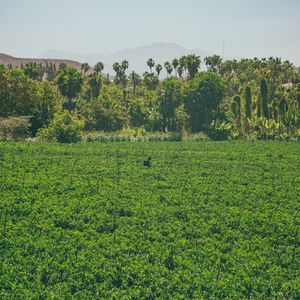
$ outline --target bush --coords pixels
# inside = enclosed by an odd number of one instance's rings
[[[213,121],[209,127],[207,128],[206,132],[209,138],[210,138],[215,141],[220,141],[227,140],[230,134],[231,125],[226,123],[222,123],[217,120],[218,121]]]
[[[190,135],[187,139],[189,141],[209,141],[210,139],[205,133],[201,132],[198,133]]]
[[[264,118],[259,118],[257,119],[249,122],[250,126],[249,136],[254,139],[265,140],[295,140],[299,139],[299,137],[298,128],[291,125],[287,127],[283,123],[268,119]]]
[[[19,116],[17,117],[0,118],[0,139],[3,140],[19,140],[24,139],[29,136],[30,121],[30,116]]]
[[[39,130],[38,134],[38,138],[45,141],[56,141],[62,143],[75,143],[81,141],[82,137],[83,122],[69,112],[65,110],[66,111],[60,112],[55,114],[54,119],[50,123],[48,127],[43,129]]]
[[[152,133],[145,132],[141,130],[130,130],[132,131],[128,130],[129,129],[117,132],[88,132],[84,137],[85,142],[127,142],[131,141],[140,142],[153,141],[151,142],[166,141],[173,142],[182,141],[183,139],[182,133],[166,133],[156,132]]]

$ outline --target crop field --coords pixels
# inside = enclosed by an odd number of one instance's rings
[[[233,141],[229,142],[143,142],[95,143],[67,145],[40,143],[0,143],[0,299],[300,299],[300,254],[299,250],[300,198],[300,143],[250,141]],[[151,168],[144,167],[143,162],[151,154]]]

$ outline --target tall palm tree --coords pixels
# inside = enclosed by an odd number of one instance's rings
[[[128,69],[129,65],[128,61],[127,60],[123,60],[121,63],[121,66],[124,72]]]
[[[155,65],[155,63],[153,59],[151,57],[149,60],[148,58],[147,65],[149,66],[150,70],[151,74],[152,73],[152,69]]]
[[[141,79],[139,75],[140,74],[138,74],[133,71],[132,72],[129,76],[130,81],[133,87],[133,94],[136,95],[136,89],[139,85],[141,83]]]
[[[179,58],[179,64],[184,71],[184,75],[186,79],[187,75],[187,56],[183,56]]]
[[[184,70],[182,65],[179,65],[177,69],[179,77],[180,78],[182,79],[183,72]]]
[[[75,107],[75,103],[73,100],[81,90],[83,82],[82,75],[82,74],[78,72],[75,68],[67,67],[62,67],[58,73],[58,74],[55,79],[55,81],[62,95],[66,97],[68,100],[66,104],[64,105],[66,109],[71,110]]]
[[[103,62],[98,62],[94,67],[94,71],[96,75],[100,75],[99,74],[101,75],[102,70],[104,69],[104,65]]]
[[[88,63],[85,63],[81,64],[81,73],[82,71],[85,75],[86,73],[90,68],[89,64]]]
[[[171,64],[170,65],[170,61],[169,63],[168,61],[164,63],[164,66],[167,72],[168,76],[170,76],[173,70],[173,68]]]
[[[159,79],[157,74],[156,76],[154,73],[145,72],[143,75],[143,80],[144,84],[148,90],[155,90],[157,87],[159,83]]]
[[[159,76],[163,68],[161,64],[157,64],[155,68],[158,76]]]
[[[129,65],[127,60],[124,60],[120,63],[117,62],[113,64],[113,68],[116,74],[115,81],[118,85],[119,84],[123,85],[124,89],[125,89],[127,82],[126,70],[128,69]]]
[[[196,56],[195,54],[192,54],[187,56],[187,67],[190,79],[193,79],[198,72],[199,66],[200,68],[201,61],[200,56]]]
[[[117,62],[116,61],[113,65],[113,70],[115,71],[116,75],[117,76],[120,70],[120,66],[121,67],[119,63]]]
[[[179,65],[179,61],[176,57],[174,60],[173,58],[172,65],[175,71],[175,76],[177,76],[177,68]]]
[[[222,62],[222,58],[221,57],[217,55],[212,55],[214,56],[208,56],[204,58],[204,61],[207,67],[207,71],[210,72],[219,72],[220,67]]]

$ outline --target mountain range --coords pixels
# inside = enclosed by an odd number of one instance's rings
[[[125,59],[129,61],[129,71],[134,70],[135,72],[142,73],[149,69],[146,63],[149,58],[153,58],[156,63],[160,63],[162,64],[167,61],[170,61],[183,55],[194,54],[200,55],[203,58],[211,54],[210,52],[199,49],[188,49],[173,43],[154,43],[154,44],[133,48],[124,49],[107,55],[95,54],[84,55],[80,54],[64,52],[52,49],[40,55],[40,58],[47,59],[71,59],[82,63],[86,62],[93,66],[100,61],[104,63],[104,73],[113,73],[112,65],[116,62],[120,62]]]
[[[63,63],[71,67],[76,68],[79,72],[81,68],[81,63],[77,61],[75,61],[68,59],[51,59],[31,58],[19,58],[11,56],[6,54],[0,53],[0,64],[6,65],[6,66],[10,65],[14,67],[18,67],[25,66],[25,64],[30,62],[34,62],[38,64],[43,64],[41,65],[45,66],[47,61],[48,64],[54,64],[58,67],[61,63]]]

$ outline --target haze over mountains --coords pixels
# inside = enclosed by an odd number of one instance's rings
[[[155,43],[153,44],[130,49],[124,49],[108,55],[95,54],[85,55],[80,54],[63,52],[52,49],[40,55],[40,58],[55,59],[69,59],[83,63],[84,62],[88,62],[92,66],[99,61],[103,62],[105,67],[104,70],[105,73],[112,73],[113,71],[112,66],[114,62],[119,62],[125,59],[129,61],[129,70],[134,70],[135,72],[142,73],[149,69],[146,62],[149,58],[153,58],[156,63],[163,63],[179,57],[183,55],[194,54],[200,55],[203,58],[212,54],[208,51],[199,49],[188,49],[173,43]]]
[[[128,72],[133,70],[136,72],[141,74],[149,69],[146,63],[149,58],[153,58],[156,64],[158,63],[163,64],[167,61],[171,61],[175,58],[178,58],[184,55],[193,54],[199,55],[203,62],[204,57],[215,54],[214,53],[201,49],[188,49],[174,43],[153,43],[153,44],[132,48],[128,48],[117,51],[107,55],[97,54],[94,53],[86,55],[78,53],[70,53],[52,49],[42,54],[36,58],[18,58],[10,56],[6,54],[0,54],[0,64],[17,66],[24,65],[30,61],[45,64],[46,62],[50,63],[54,63],[58,66],[60,63],[64,63],[79,70],[81,63],[88,62],[92,68],[96,63],[100,61],[104,63],[104,68],[103,72],[106,73],[113,74],[113,63],[120,62],[125,59],[129,61],[129,67]],[[225,59],[240,59],[244,57],[227,57]],[[161,75],[165,78],[166,72],[164,70]],[[206,69],[204,65],[202,62],[202,69]]]
[[[58,67],[61,63],[63,63],[71,67],[75,68],[79,71],[81,69],[81,65],[79,62],[68,59],[48,59],[28,58],[20,58],[11,56],[6,54],[0,53],[0,64],[6,65],[6,66],[10,65],[14,67],[18,67],[25,66],[25,64],[30,62],[34,62],[38,64],[43,64],[41,65],[45,66],[47,62],[49,64],[54,64]]]

